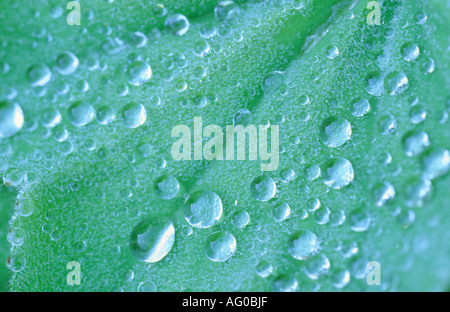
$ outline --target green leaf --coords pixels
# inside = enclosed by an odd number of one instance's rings
[[[381,25],[367,25],[367,1],[236,1],[227,5],[212,1],[166,1],[163,7],[147,1],[101,1],[81,2],[81,25],[67,25],[65,4],[55,1],[4,4],[0,14],[0,37],[1,49],[0,161],[5,184],[17,192],[16,201],[8,191],[0,193],[10,214],[15,204],[9,237],[12,242],[8,264],[14,272],[11,282],[12,291],[195,291],[444,290],[450,285],[448,207],[450,129],[448,125],[449,98],[448,37],[445,24],[449,17],[448,4],[438,0],[415,3],[404,1],[381,1]],[[170,151],[177,138],[171,136],[173,127],[186,124],[194,134],[194,120],[201,116],[203,126],[218,125],[223,131],[239,119],[248,124],[270,126],[272,153],[275,147],[274,126],[279,125],[280,143],[279,163],[274,171],[261,172],[262,160],[246,160],[174,160]],[[367,284],[368,262],[380,262],[381,286]],[[81,285],[68,285],[71,261],[80,263]],[[167,26],[177,13],[189,19],[190,27],[186,33],[182,21]],[[23,110],[25,123],[20,130],[20,112],[14,102]],[[2,221],[11,216],[2,203]],[[6,237],[6,221],[0,232]]]

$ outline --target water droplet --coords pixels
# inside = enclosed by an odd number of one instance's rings
[[[327,256],[326,256],[322,254],[315,256],[309,260],[305,269],[305,273],[309,279],[313,280],[317,280],[322,276],[328,273],[331,266],[330,262]]]
[[[345,119],[341,117],[333,117],[335,116],[325,119],[321,126],[320,131],[320,138],[322,142],[326,145],[330,147],[338,147],[342,145],[347,142],[350,138],[352,133],[351,124]]]
[[[288,250],[292,257],[298,260],[305,260],[309,257],[317,252],[320,247],[320,243],[318,237],[312,232],[308,230],[302,230],[292,236],[288,242]]]
[[[206,41],[202,40],[197,43],[194,48],[194,54],[199,57],[203,57],[210,53],[211,49],[210,50],[210,46]]]
[[[266,278],[272,274],[273,270],[273,266],[269,263],[265,261],[261,261],[257,266],[256,268],[257,272],[258,275],[263,278]]]
[[[306,105],[310,103],[310,98],[306,95],[302,95],[301,97],[300,95],[299,102],[302,105]]]
[[[435,70],[435,62],[433,58],[429,58],[425,61],[424,68],[424,73],[427,74],[432,74]]]
[[[87,246],[85,241],[81,240],[80,240],[76,242],[75,241],[74,247],[77,252],[83,252],[86,248]]]
[[[320,166],[318,165],[312,165],[306,169],[306,179],[312,181],[316,179],[320,176],[321,172]]]
[[[22,183],[24,176],[23,172],[19,169],[15,168],[8,168],[6,171],[4,176],[3,177],[3,183],[8,186],[14,186],[14,187],[18,186]]]
[[[95,111],[93,107],[89,104],[85,102],[79,101],[77,101],[70,106],[69,111],[69,119],[73,125],[77,126],[78,127],[84,126],[88,124],[93,120],[95,115]]]
[[[395,95],[403,93],[406,90],[408,86],[408,79],[405,73],[401,72],[392,72],[386,76],[384,82],[384,86],[386,91],[391,95]]]
[[[137,259],[144,262],[154,263],[159,261],[169,253],[174,243],[175,237],[175,230],[172,222],[171,222],[166,219],[153,219],[141,221],[133,230],[130,239],[130,247],[132,252]]]
[[[368,93],[374,96],[380,96],[382,95],[384,91],[383,80],[383,76],[377,72],[376,72],[369,74],[366,78],[366,86],[365,88]]]
[[[352,106],[352,115],[354,115],[356,117],[361,117],[367,114],[370,110],[370,105],[369,101],[365,98],[360,98],[362,99],[357,99],[353,101]]]
[[[223,209],[222,202],[220,198],[216,193],[209,191],[196,191],[189,196],[184,205],[183,209],[185,218],[188,223],[192,226],[198,228],[207,228],[211,227],[216,224],[222,215]]]
[[[278,89],[286,87],[285,82],[285,72],[279,71],[273,71],[264,77],[262,88],[265,93],[270,94],[274,93]]]
[[[335,158],[328,161],[324,166],[322,173],[325,185],[334,189],[340,189],[348,185],[353,181],[354,177],[354,172],[352,164],[347,159],[343,158]]]
[[[333,278],[333,286],[338,289],[345,288],[343,287],[347,286],[350,281],[350,273],[348,270],[344,270],[337,273],[336,272]]]
[[[403,138],[403,145],[405,153],[408,157],[416,156],[417,155],[421,153],[431,144],[427,133],[423,131],[417,131],[413,132],[408,132]]]
[[[344,224],[346,220],[346,216],[344,210],[341,209],[337,211],[332,213],[330,217],[330,222],[332,226],[340,226]]]
[[[152,75],[152,71],[150,65],[143,61],[134,61],[129,67],[128,71],[129,75],[129,83],[132,85],[136,86],[140,86],[142,85],[150,79]]]
[[[48,66],[42,63],[39,64],[35,65],[34,65],[29,69],[27,74],[29,80],[32,87],[41,87],[45,85],[49,82],[52,75],[51,71]]]
[[[381,133],[385,135],[390,134],[392,134],[395,130],[397,126],[397,123],[395,117],[390,114],[386,114],[379,118],[378,123],[379,128]]]
[[[234,215],[232,222],[233,224],[234,225],[239,228],[243,228],[249,224],[250,219],[249,215],[247,211],[243,211]]]
[[[132,34],[129,39],[130,44],[137,48],[141,48],[145,46],[147,42],[147,37],[141,32],[137,31]]]
[[[314,218],[317,224],[322,225],[326,224],[329,222],[331,211],[326,207],[321,207],[314,212]]]
[[[273,282],[273,291],[278,292],[295,292],[297,289],[298,285],[298,281],[293,277],[281,277]]]
[[[272,211],[272,215],[275,220],[276,221],[280,222],[285,220],[290,216],[291,210],[290,206],[286,203],[284,202],[274,207]]]
[[[233,124],[234,126],[241,125],[245,127],[251,123],[251,116],[252,118],[251,112],[247,109],[241,109],[235,113],[233,120]]]
[[[8,258],[7,263],[7,267],[14,272],[19,272],[23,270],[26,266],[26,259],[23,255],[17,254],[14,255],[10,257],[12,258]]]
[[[172,32],[174,34],[180,36],[184,35],[189,29],[189,22],[187,18],[184,15],[180,14],[174,14],[176,15],[169,16],[165,21],[165,26],[169,28]]]
[[[108,106],[104,106],[97,111],[96,115],[96,119],[99,124],[106,125],[112,123],[115,119],[115,114],[114,110],[110,107]]]
[[[328,46],[326,50],[326,55],[329,59],[333,59],[337,57],[339,55],[339,51],[337,47],[338,46],[331,45],[333,46]]]
[[[427,115],[427,113],[425,109],[421,106],[419,105],[415,105],[417,106],[413,106],[410,111],[410,119],[413,124],[418,124],[422,122],[426,119]]]
[[[45,110],[42,115],[42,123],[45,127],[49,128],[53,128],[54,127],[60,123],[62,119],[61,114],[57,109],[53,108],[48,108],[50,109]]]
[[[427,14],[425,12],[421,12],[416,15],[416,23],[420,25],[422,25],[426,23],[427,21]]]
[[[424,171],[424,176],[429,179],[434,179],[444,175],[449,171],[450,167],[450,154],[448,150],[441,148],[430,149],[423,158],[422,162]]]
[[[234,254],[236,250],[236,241],[234,237],[231,233],[224,231],[218,231],[220,232],[215,232],[209,235],[206,240],[206,254],[209,259],[215,262],[223,262],[231,258]]]
[[[156,285],[151,281],[143,281],[145,282],[141,282],[138,286],[138,292],[156,292]]]
[[[413,224],[415,220],[415,213],[413,210],[410,210],[402,212],[397,216],[397,220],[403,228],[407,228]]]
[[[350,219],[351,225],[351,230],[355,232],[363,232],[368,230],[372,221],[370,216],[364,211],[358,211],[360,210],[353,212]]]
[[[18,205],[18,211],[21,216],[26,217],[31,216],[33,213],[35,209],[35,205],[34,201],[30,199],[24,198],[25,199],[20,199]]]
[[[13,103],[9,101],[0,101],[0,139],[9,137],[15,134],[20,131],[24,123],[24,117],[23,112],[21,108],[17,103]]]
[[[146,110],[143,105],[132,102],[132,103],[127,104],[123,109],[122,115],[124,127],[125,126],[128,128],[136,128],[142,125],[143,125],[146,120],[147,115]]]
[[[10,243],[15,246],[20,246],[24,243],[26,234],[25,235],[25,231],[22,228],[18,227],[12,227],[8,233],[7,238]]]
[[[408,206],[413,207],[422,207],[424,202],[424,201],[431,191],[432,187],[431,181],[422,177],[414,179],[407,184],[406,191],[407,197],[405,202]]]
[[[404,60],[410,62],[415,60],[419,57],[420,51],[419,47],[415,44],[414,43],[410,43],[403,46],[402,47],[402,55]]]
[[[251,193],[254,199],[264,202],[269,200],[273,198],[275,196],[277,188],[275,181],[271,178],[267,176],[259,176],[252,181],[251,186]]]
[[[317,210],[321,207],[321,203],[320,203],[319,199],[315,198],[311,198],[313,199],[308,200],[306,204],[307,206],[308,211],[313,212]]]
[[[222,1],[215,7],[214,11],[215,17],[218,21],[222,22],[223,21],[228,21],[236,19],[239,16],[240,10],[238,6],[235,2],[227,0],[228,1]]]
[[[282,172],[280,179],[282,182],[287,183],[293,180],[295,176],[295,173],[293,169],[286,169],[286,170]]]
[[[392,184],[386,181],[383,184],[376,187],[373,192],[374,193],[375,205],[379,207],[383,206],[383,205],[395,198],[395,189]]]
[[[60,54],[57,58],[56,63],[56,67],[60,74],[64,75],[68,75],[73,74],[76,70],[79,64],[79,61],[77,57],[74,53],[67,51]]]
[[[177,194],[180,188],[180,185],[177,179],[171,175],[166,175],[168,176],[163,176],[157,179],[155,183],[155,187],[154,188],[157,195],[159,197],[163,199],[170,199],[174,198]]]

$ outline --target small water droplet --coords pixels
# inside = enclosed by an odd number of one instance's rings
[[[81,101],[77,101],[70,106],[69,111],[69,119],[73,125],[77,126],[78,127],[84,126],[88,124],[93,120],[95,115],[95,111],[91,104]]]
[[[218,231],[220,232],[215,232],[209,235],[206,240],[206,254],[209,259],[215,262],[223,262],[231,258],[234,254],[236,250],[236,241],[234,237],[231,233],[224,231]]]
[[[308,230],[302,230],[292,236],[288,242],[288,250],[292,257],[298,260],[305,260],[309,257],[317,252],[320,247],[320,243],[318,237],[312,232]]]
[[[213,226],[218,222],[222,215],[223,209],[222,202],[220,198],[216,193],[209,191],[197,191],[193,193],[186,199],[183,210],[186,221],[192,226],[198,228],[208,228]]]
[[[159,261],[167,255],[172,248],[175,238],[175,230],[172,222],[166,219],[148,219],[140,222],[133,230],[130,237],[130,247],[132,252],[137,259],[144,262],[154,263]]]
[[[343,158],[335,158],[328,161],[324,166],[322,173],[323,178],[325,185],[334,189],[340,189],[348,185],[353,181],[354,177],[354,170],[352,164],[347,159]]]
[[[222,1],[215,7],[214,11],[215,17],[218,21],[222,22],[223,21],[228,21],[236,19],[239,16],[240,10],[238,6],[235,2],[227,0],[226,1]]]
[[[412,132],[409,132],[404,135],[403,140],[403,147],[406,155],[409,157],[415,156],[421,153],[431,144],[427,133],[423,131],[416,131]]]
[[[64,75],[68,75],[73,74],[76,70],[79,64],[79,61],[77,57],[74,53],[67,51],[60,54],[57,58],[56,63],[56,67],[60,74]]]
[[[124,107],[122,113],[123,123],[125,127],[130,128],[136,128],[142,125],[143,125],[146,120],[147,115],[146,110],[142,104],[138,104],[133,102],[131,102]]]
[[[188,19],[184,15],[180,14],[174,14],[176,15],[169,16],[165,21],[165,26],[169,28],[173,34],[180,36],[184,35],[189,29],[190,24],[189,23]]]
[[[275,196],[277,188],[275,181],[270,177],[266,176],[263,175],[256,178],[252,181],[251,186],[251,193],[254,199],[264,202],[269,200],[273,198]]]
[[[157,179],[155,183],[155,187],[154,188],[157,195],[159,197],[163,199],[170,199],[174,198],[177,194],[180,188],[180,185],[177,179],[171,175],[166,175],[168,176],[162,176]]]
[[[6,138],[11,136],[15,134],[21,130],[23,126],[24,122],[24,116],[23,112],[21,108],[17,103],[13,103],[9,101],[0,101],[0,139]]]
[[[342,145],[347,142],[350,138],[352,133],[351,124],[345,119],[341,117],[333,117],[335,116],[325,119],[321,126],[320,131],[320,138],[322,142],[326,145],[330,147],[338,147]]]

